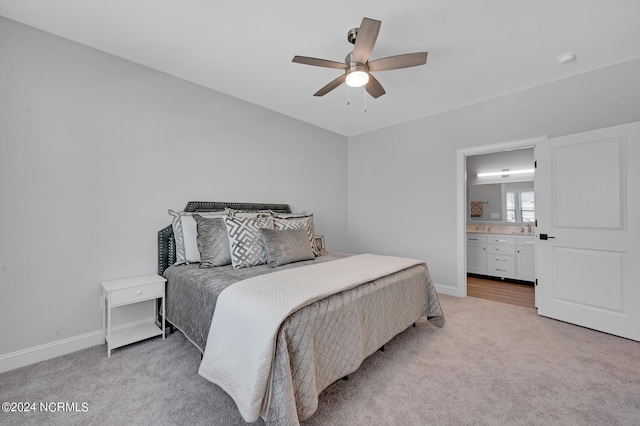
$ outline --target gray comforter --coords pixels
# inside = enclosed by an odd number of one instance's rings
[[[268,404],[262,415],[268,424],[294,425],[316,413],[319,393],[336,380],[357,370],[363,360],[423,315],[433,324],[440,327],[445,323],[435,289],[426,265],[422,264],[406,269],[323,299],[302,308],[287,318],[282,325],[278,334]],[[263,266],[234,270],[230,267],[200,270],[196,264],[168,268],[164,275],[168,279],[167,296],[167,318],[185,334],[200,350],[204,349],[218,294],[226,287],[245,278],[278,270],[337,259],[349,255],[342,253],[329,253],[312,261],[295,263],[278,268]]]
[[[350,254],[335,252],[325,252],[322,256],[317,257],[313,260],[293,263],[273,268],[267,265],[261,265],[248,268],[235,269],[230,265],[212,268],[199,268],[199,264],[182,265],[169,267],[164,273],[164,277],[167,278],[166,311],[167,320],[177,328],[203,353],[206,345],[206,341],[218,296],[225,288],[234,283],[250,277],[311,264],[325,262],[349,256]]]

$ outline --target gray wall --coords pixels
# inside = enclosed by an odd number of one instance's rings
[[[290,203],[294,210],[314,213],[317,233],[324,234],[328,249],[346,250],[347,168],[347,138],[259,107],[51,35],[0,17],[0,272],[0,355],[102,329],[99,305],[100,281],[156,272],[156,232],[171,222],[166,209],[182,209],[188,200],[272,202]],[[140,312],[122,312],[123,321],[136,317]]]
[[[349,138],[349,250],[402,255],[427,260],[434,281],[442,285],[438,289],[459,295],[457,270],[465,265],[457,265],[457,149],[467,148],[546,135],[554,137],[640,120],[640,59],[624,63],[455,110],[355,137]]]

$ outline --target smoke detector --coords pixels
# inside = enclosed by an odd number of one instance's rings
[[[573,52],[567,52],[557,57],[556,60],[561,64],[566,64],[572,62],[576,59],[576,54]]]

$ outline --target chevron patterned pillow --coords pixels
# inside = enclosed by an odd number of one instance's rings
[[[227,227],[231,257],[231,261],[234,269],[249,267],[267,263],[267,253],[260,236],[259,229],[263,228],[270,229],[274,229],[274,217],[245,218],[231,217],[224,218]]]

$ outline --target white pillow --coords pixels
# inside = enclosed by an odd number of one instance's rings
[[[172,226],[174,234],[174,238],[176,243],[176,261],[174,265],[197,263],[201,261],[200,254],[197,243],[197,224],[193,216],[194,213],[206,218],[219,217],[223,218],[228,216],[227,210],[215,212],[176,212],[169,209],[169,213],[172,217]]]

